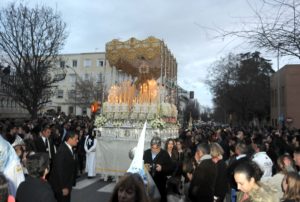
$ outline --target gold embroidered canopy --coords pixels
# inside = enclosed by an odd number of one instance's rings
[[[130,38],[129,40],[123,42],[116,39],[111,41],[106,44],[106,57],[110,65],[110,66],[114,66],[119,70],[138,78],[137,84],[138,83],[140,84],[147,80],[154,79],[156,80],[162,76],[165,78],[171,78],[177,80],[177,64],[175,59],[164,43],[164,42],[154,37],[149,37],[144,40],[138,40],[134,38]]]

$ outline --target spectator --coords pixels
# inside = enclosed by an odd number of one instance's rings
[[[62,128],[61,127],[60,135],[61,139],[61,143],[64,143],[66,139],[66,136],[70,128],[70,126],[69,122],[65,121]]]
[[[234,177],[237,184],[238,188],[240,191],[237,195],[237,202],[244,202],[248,201],[255,202],[277,202],[280,200],[279,199],[276,195],[276,190],[274,190],[267,186],[261,183],[260,184],[261,175],[262,177],[262,172],[258,166],[255,162],[243,162],[236,167],[234,171]]]
[[[228,166],[227,173],[231,190],[230,194],[231,196],[231,201],[236,201],[236,199],[237,185],[234,179],[234,171],[236,167],[240,164],[244,162],[250,161],[250,159],[247,155],[248,151],[248,149],[245,143],[240,142],[238,143],[237,143],[234,149],[235,154],[233,159],[230,161]]]
[[[175,142],[174,139],[170,138],[169,137],[166,141],[165,145],[165,149],[168,153],[174,163],[177,163],[178,161],[178,154],[177,150],[175,146]]]
[[[282,185],[282,181],[286,173],[290,171],[295,171],[292,158],[287,154],[280,156],[277,160],[277,162],[278,172],[270,178],[263,182],[268,185],[274,187],[277,191],[278,198],[282,198],[283,194],[283,191],[281,185]]]
[[[84,147],[85,147],[85,143],[86,137],[84,128],[81,128],[79,132],[79,141],[77,145],[78,162],[79,173],[80,175],[84,173],[83,172],[84,168],[85,168],[84,163],[86,159],[86,153]]]
[[[45,123],[41,131],[39,136],[36,137],[34,141],[35,145],[36,152],[40,152],[47,153],[47,156],[48,154],[50,160],[50,164],[51,164],[56,152],[56,148],[53,142],[53,140],[54,139],[50,138],[51,133],[51,129],[49,125]]]
[[[167,201],[170,202],[181,202],[185,201],[185,198],[183,194],[183,188],[180,179],[173,177],[172,177],[168,179],[167,184]]]
[[[215,186],[216,179],[217,175],[217,168],[216,164],[212,161],[210,153],[210,148],[208,144],[204,143],[198,145],[195,155],[195,159],[197,163],[196,168],[191,177],[191,180],[189,190],[189,197],[192,202],[199,202],[197,201],[206,202],[211,202],[214,200]]]
[[[15,202],[15,200],[13,196],[11,195],[9,195],[8,184],[8,182],[6,178],[3,173],[0,173],[0,202]]]
[[[48,154],[44,153],[37,153],[27,157],[26,166],[28,172],[28,176],[26,177],[25,181],[21,183],[17,190],[16,199],[19,202],[56,202],[56,200],[54,196],[54,194],[50,186],[46,180],[46,175],[48,174],[50,166],[49,162],[49,158]]]
[[[137,174],[132,174],[128,173],[123,176],[119,181],[114,188],[110,201],[111,202],[149,202],[149,200],[146,194],[145,188],[143,182],[142,178]]]
[[[227,167],[225,162],[223,159],[224,150],[223,149],[218,143],[211,143],[210,148],[210,153],[212,157],[212,161],[217,165],[217,175],[216,179],[214,196],[215,202],[223,202],[227,191],[228,190],[228,186],[227,171]]]
[[[4,136],[5,140],[9,142],[11,144],[13,144],[16,138],[17,134],[17,128],[12,122],[11,124],[7,126],[5,135]]]
[[[178,161],[177,170],[175,172],[175,176],[180,178],[180,180],[182,175],[184,177],[186,182],[188,181],[183,171],[183,166],[184,162],[188,161],[191,157],[191,153],[190,149],[185,148],[184,145],[183,140],[181,139],[177,139],[176,142],[176,149],[178,153]]]
[[[273,163],[269,156],[266,154],[265,149],[265,145],[263,144],[262,137],[260,136],[256,136],[258,137],[253,138],[252,143],[252,147],[255,153],[252,160],[258,165],[261,170],[262,170],[263,174],[262,178],[268,178],[272,177],[272,171]]]
[[[282,200],[284,202],[299,202],[300,200],[300,176],[295,172],[288,172],[285,176],[282,182],[282,186],[284,193]]]
[[[152,177],[161,195],[161,200],[162,202],[166,202],[166,188],[167,176],[171,174],[174,170],[172,160],[167,152],[161,148],[161,140],[159,137],[155,136],[156,137],[153,137],[150,143],[151,148],[145,151],[144,154],[144,160],[145,166],[148,170]]]
[[[71,196],[72,187],[75,183],[76,175],[76,163],[74,154],[72,148],[76,146],[78,142],[78,134],[72,131],[70,131],[66,136],[66,142],[62,143],[57,152],[54,158],[53,168],[50,174],[50,178],[49,180],[55,193],[55,196],[58,202],[70,202]]]
[[[295,163],[298,168],[298,172],[299,170],[298,174],[300,174],[300,147],[299,147],[295,149],[294,152],[294,159]]]

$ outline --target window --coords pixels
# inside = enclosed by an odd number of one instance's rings
[[[69,106],[69,114],[73,114],[74,112],[74,107],[73,106]]]
[[[82,115],[87,115],[87,109],[86,108],[82,108]]]
[[[57,106],[57,112],[60,113],[61,111],[61,106]]]
[[[86,73],[84,76],[84,79],[85,81],[89,80],[89,74]]]
[[[69,74],[69,82],[73,84],[74,83],[76,82],[76,74]]]
[[[60,67],[63,68],[65,67],[65,61],[60,61]]]
[[[104,65],[104,61],[100,59],[98,59],[97,62],[97,67],[103,67]]]
[[[91,67],[92,63],[93,62],[89,59],[85,59],[84,62],[84,67]]]
[[[77,60],[73,60],[72,63],[72,67],[77,67]]]
[[[57,93],[57,98],[63,98],[63,92],[64,94],[63,90],[58,90]]]
[[[75,99],[75,95],[76,91],[74,90],[69,90],[68,93],[68,98],[71,99]]]
[[[63,80],[65,78],[65,74],[56,74],[54,77],[55,80]]]

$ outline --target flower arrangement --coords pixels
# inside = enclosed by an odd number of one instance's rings
[[[101,115],[99,116],[97,116],[95,120],[95,124],[97,127],[101,127],[105,125],[107,122],[108,121],[105,116]]]
[[[153,129],[164,129],[165,127],[165,122],[159,117],[157,117],[157,118],[151,121],[150,124]]]
[[[115,127],[119,127],[123,125],[123,122],[121,121],[115,121],[111,124]]]

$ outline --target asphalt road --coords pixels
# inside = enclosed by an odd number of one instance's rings
[[[111,194],[112,191],[115,185],[115,182],[107,181],[106,183],[98,174],[95,178],[91,179],[87,179],[87,177],[83,176],[77,179],[77,183],[75,187],[73,187],[71,199],[71,202],[108,202],[110,198]]]

